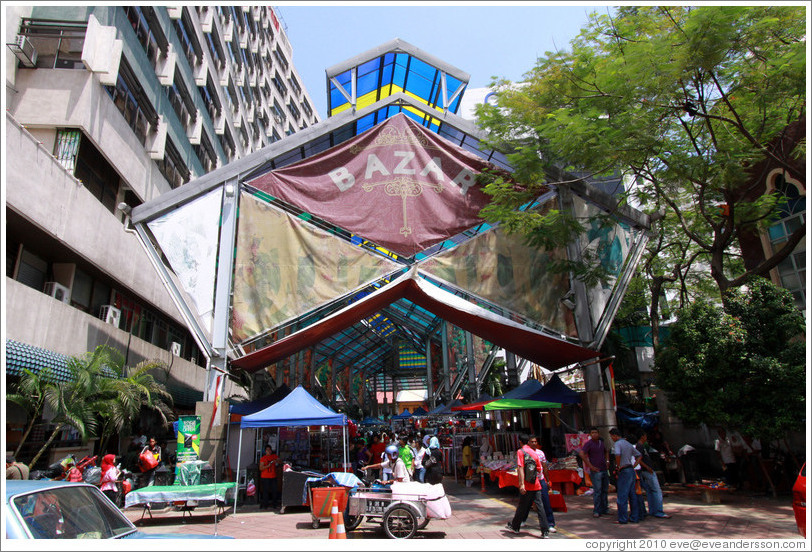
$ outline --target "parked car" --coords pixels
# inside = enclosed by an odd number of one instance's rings
[[[799,533],[805,538],[806,536],[806,486],[805,465],[804,463],[794,485],[792,490],[793,496],[793,500],[792,504]]]
[[[146,538],[152,539],[169,538],[231,538],[186,534],[157,534],[140,532],[126,516],[94,485],[61,481],[41,480],[6,480],[4,510],[6,521],[6,538],[11,539]]]

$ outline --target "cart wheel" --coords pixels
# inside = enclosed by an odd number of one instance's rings
[[[346,531],[351,531],[357,528],[364,520],[364,516],[362,515],[352,516],[345,512],[344,517],[344,525]]]
[[[431,519],[427,517],[417,526],[417,530],[423,530],[428,524],[430,520]]]
[[[320,526],[320,519],[318,518],[313,518],[311,524],[312,528],[314,529],[318,529]]]
[[[413,537],[417,530],[417,519],[411,509],[405,506],[396,506],[386,511],[383,518],[383,527],[387,537],[394,539],[408,539]]]

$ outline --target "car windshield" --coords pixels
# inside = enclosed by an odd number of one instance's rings
[[[44,490],[15,497],[13,503],[21,518],[34,538],[61,539],[90,538],[111,538],[123,535],[136,530],[129,520],[95,488],[77,485]]]

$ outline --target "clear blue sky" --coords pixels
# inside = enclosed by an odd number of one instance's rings
[[[325,69],[395,38],[399,38],[470,74],[469,89],[487,86],[493,76],[504,77],[514,81],[521,80],[523,74],[533,67],[537,58],[548,51],[568,49],[570,40],[576,36],[584,25],[590,12],[606,13],[610,8],[606,5],[573,2],[568,5],[558,5],[554,3],[526,2],[515,5],[472,5],[461,2],[443,6],[430,5],[386,6],[372,4],[353,6],[282,5],[275,7],[284,21],[293,51],[293,61],[321,117],[326,118],[326,84]]]

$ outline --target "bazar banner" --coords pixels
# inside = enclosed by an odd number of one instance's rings
[[[559,302],[571,288],[567,273],[552,272],[548,267],[552,261],[560,261],[566,258],[564,250],[547,251],[541,248],[529,246],[519,236],[508,234],[497,228],[485,232],[458,246],[427,259],[420,264],[420,269],[472,294],[525,316],[534,321],[568,336],[575,337],[577,333],[573,313]]]
[[[251,193],[243,192],[241,196],[234,274],[231,331],[233,340],[239,343],[275,328],[287,321],[328,303],[399,269],[400,265],[391,260],[353,245],[284,212]]]
[[[148,223],[149,228],[177,277],[182,288],[188,295],[198,319],[207,332],[211,332],[214,303],[214,292],[220,224],[222,196],[222,190],[218,189],[178,208]]]
[[[493,165],[421,126],[403,114],[398,114],[358,136],[315,156],[260,176],[246,183],[256,188],[375,243],[399,255],[412,256],[435,244],[483,222],[477,213],[490,200],[476,182],[476,175],[487,169],[496,169]]]
[[[199,460],[200,438],[201,420],[200,416],[181,416],[178,420],[177,447],[177,457],[176,464],[180,464]]]

